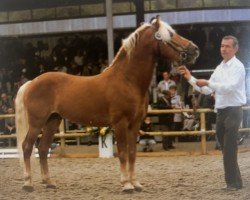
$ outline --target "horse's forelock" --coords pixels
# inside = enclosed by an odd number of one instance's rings
[[[137,29],[132,33],[125,39],[122,42],[124,48],[127,53],[130,54],[131,51],[135,46],[139,36],[139,32],[152,25],[148,23],[145,23]],[[160,21],[160,25],[158,31],[161,36],[162,40],[165,42],[167,42],[171,40],[171,36],[170,32],[175,33],[174,29],[169,25],[166,23],[162,21]]]
[[[175,33],[175,30],[168,24],[162,21],[160,21],[160,25],[158,31],[161,36],[162,40],[162,41],[167,42],[171,40],[171,33]]]

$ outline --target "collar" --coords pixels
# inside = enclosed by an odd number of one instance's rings
[[[233,56],[231,59],[226,62],[222,61],[222,63],[220,64],[224,65],[229,66],[233,63],[236,58],[236,56]]]

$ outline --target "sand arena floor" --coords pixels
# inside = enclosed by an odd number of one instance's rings
[[[49,163],[51,175],[57,185],[57,189],[47,189],[41,182],[40,173],[40,169],[37,158],[33,164],[33,176],[35,191],[28,193],[22,190],[23,178],[23,174],[18,159],[1,159],[0,162],[0,200],[28,199],[41,200],[64,200],[68,199],[99,200],[159,200],[187,200],[191,199],[218,200],[246,200],[250,199],[250,152],[243,149],[239,154],[239,163],[245,188],[241,190],[230,192],[221,191],[221,188],[224,184],[224,179],[222,162],[222,158],[219,151],[205,156],[191,153],[184,156],[174,156],[170,153],[166,156],[161,155],[154,157],[138,157],[136,164],[138,178],[144,186],[143,192],[135,192],[131,194],[125,194],[121,192],[121,186],[119,180],[120,175],[118,158],[103,159],[101,158],[50,158]],[[81,149],[88,148],[87,146],[75,147],[74,151]],[[73,152],[73,146],[68,150]],[[96,145],[89,147],[95,149]]]

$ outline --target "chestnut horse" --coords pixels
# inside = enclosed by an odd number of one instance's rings
[[[118,152],[120,162],[121,180],[123,191],[141,190],[142,186],[136,178],[135,170],[136,148],[136,141],[141,121],[146,114],[148,101],[148,90],[156,61],[160,57],[168,59],[176,62],[188,64],[193,63],[199,54],[198,47],[188,40],[179,35],[166,23],[157,18],[150,23],[145,23],[123,41],[123,44],[110,66],[106,71],[96,76],[88,77],[81,77],[55,72],[46,73],[23,85],[18,92],[16,99],[16,119],[18,146],[22,152],[24,163],[24,184],[23,189],[29,191],[33,190],[30,159],[35,141],[37,140],[39,134],[43,133],[38,148],[40,161],[42,181],[48,187],[56,187],[50,179],[47,160],[47,154],[54,135],[57,131],[62,118],[66,118],[73,122],[79,123],[90,126],[110,126],[114,129],[117,142]]]

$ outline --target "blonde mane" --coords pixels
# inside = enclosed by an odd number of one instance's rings
[[[137,29],[132,33],[125,39],[122,41],[123,45],[124,48],[126,52],[127,52],[129,56],[131,51],[134,48],[139,37],[139,32],[152,25],[148,23],[145,23]],[[174,34],[175,32],[171,26],[166,23],[162,21],[159,21],[159,25],[158,33],[159,33],[161,37],[163,42],[167,42],[171,40],[171,34],[169,33],[173,33]],[[152,24],[156,21],[154,20],[153,19]]]

